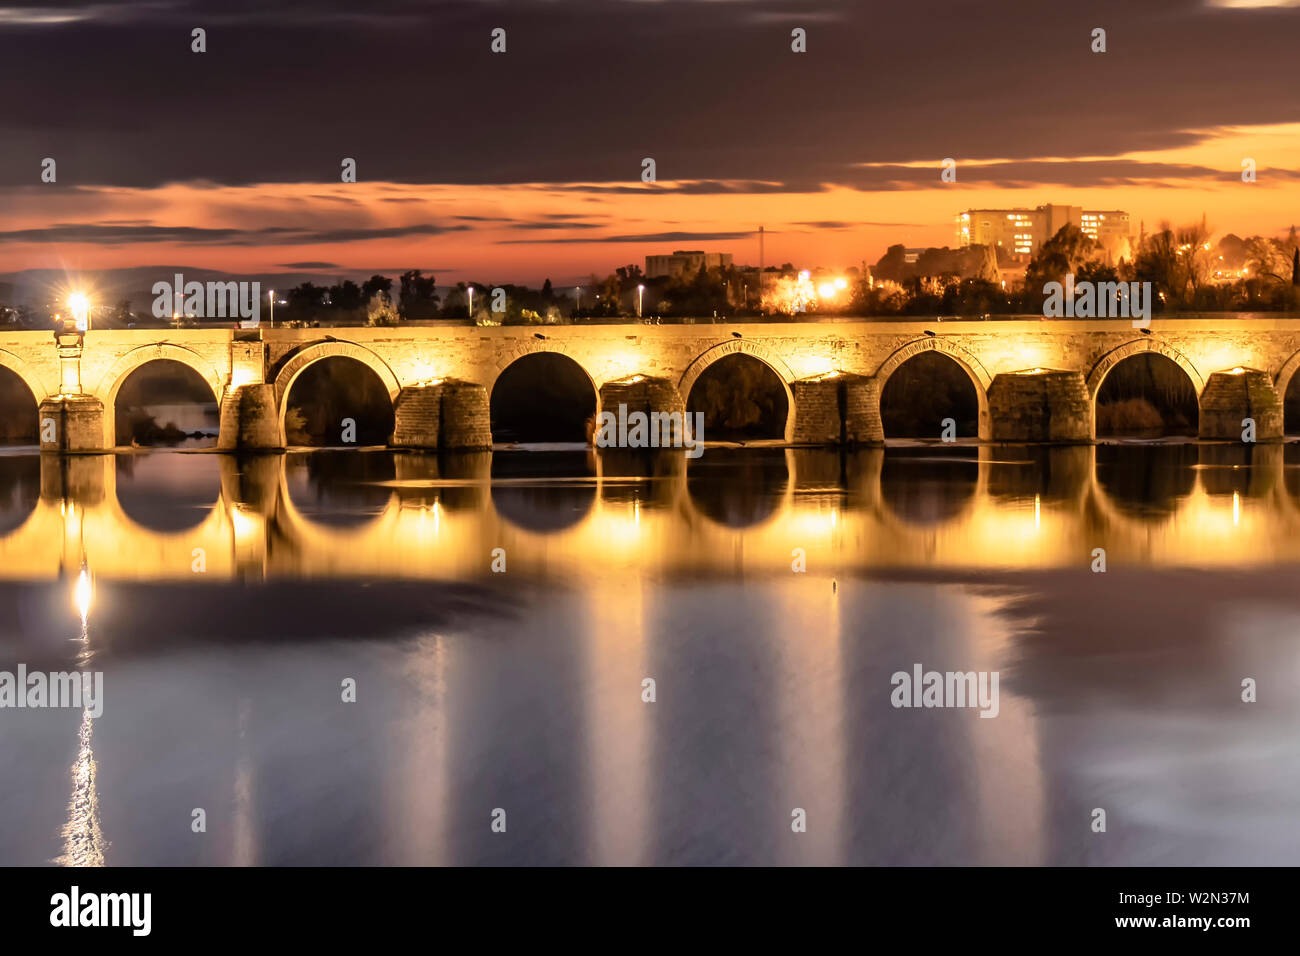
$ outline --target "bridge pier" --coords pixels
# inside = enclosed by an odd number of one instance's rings
[[[403,386],[394,404],[394,430],[389,443],[390,447],[429,450],[436,450],[439,446],[441,431],[441,407],[443,399],[443,389],[441,384]]]
[[[38,419],[41,451],[65,454],[102,453],[110,447],[104,405],[99,399],[88,395],[69,394],[47,397],[39,404]]]
[[[490,411],[486,389],[480,385],[452,380],[434,384],[406,386],[401,389],[394,404],[394,430],[389,442],[390,447],[419,450],[481,450],[491,448]]]
[[[1208,379],[1200,397],[1199,438],[1242,441],[1244,419],[1253,418],[1255,422],[1255,441],[1260,442],[1280,441],[1283,436],[1283,405],[1267,373],[1252,368],[1238,371],[1214,372]]]
[[[221,403],[218,448],[224,451],[270,451],[283,450],[286,444],[277,404],[274,385],[259,383],[244,385],[228,389]]]
[[[489,398],[486,386],[473,383],[447,379],[442,385],[442,395],[440,409],[440,448],[446,450],[486,450],[492,447]]]
[[[875,381],[867,377],[849,373],[833,372],[792,382],[790,387],[794,405],[790,412],[794,417],[793,444],[866,444],[883,443],[884,437],[879,408],[879,390]]]
[[[1090,442],[1094,437],[1091,397],[1083,376],[1080,372],[1035,369],[1028,371],[995,375],[987,393],[993,440],[1001,442]]]
[[[598,393],[599,405],[597,412],[608,411],[617,415],[619,405],[626,405],[627,414],[639,411],[649,416],[654,413],[682,415],[681,422],[686,423],[686,407],[684,398],[674,383],[668,379],[637,374],[625,378],[609,381],[600,386]]]

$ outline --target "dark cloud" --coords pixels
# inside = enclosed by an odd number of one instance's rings
[[[543,214],[539,218],[529,219],[472,215],[458,215],[451,218],[455,220],[480,224],[502,225],[525,230],[579,230],[603,228],[604,224],[578,220],[567,214]]]
[[[572,220],[554,221],[524,220],[510,220],[511,227],[532,231],[556,231],[583,230],[604,228],[605,224]]]
[[[1075,187],[1164,186],[1240,181],[1240,166],[1219,169],[1199,165],[1131,160],[1116,160],[969,162],[958,160],[956,169],[957,185],[1005,188],[1020,188],[1044,185]],[[937,161],[931,166],[908,166],[886,164],[858,167],[844,173],[839,179],[839,185],[871,192],[937,188],[940,182],[941,163]],[[1285,169],[1274,169],[1269,172],[1274,178],[1295,179],[1299,173]]]
[[[304,262],[282,263],[277,266],[281,268],[298,269],[339,269],[344,267],[336,263],[319,261],[306,261]]]
[[[501,244],[570,244],[593,243],[641,243],[664,242],[699,242],[718,241],[750,238],[757,235],[757,231],[704,232],[676,231],[644,234],[606,236],[522,239],[501,240]]]
[[[49,227],[0,231],[0,242],[60,243],[79,242],[113,245],[147,242],[166,242],[180,244],[225,245],[235,246],[254,245],[297,245],[327,243],[347,243],[365,240],[435,235],[468,230],[469,226],[457,225],[449,226],[419,225],[385,228],[343,228],[328,230],[315,230],[287,227],[269,227],[257,229],[213,228],[166,226],[131,226],[76,223],[60,223]]]
[[[1082,6],[1019,0],[988,4],[925,0],[883,7],[854,0],[822,0],[808,13],[778,0],[721,3],[487,2],[178,0],[12,7],[0,21],[0,88],[12,91],[0,116],[0,186],[38,184],[41,158],[57,159],[60,191],[82,184],[150,186],[173,181],[338,183],[341,158],[356,157],[362,180],[410,183],[595,183],[619,192],[648,189],[639,179],[642,158],[654,157],[660,180],[690,180],[680,192],[816,191],[836,182],[869,189],[914,189],[913,173],[893,169],[893,180],[854,165],[927,163],[926,183],[940,159],[1022,161],[1045,156],[1113,156],[1185,145],[1218,128],[1300,121],[1293,66],[1300,9],[1219,9],[1198,0],[1098,0]],[[792,13],[807,21],[808,53],[790,51]],[[489,52],[489,31],[500,24],[508,29],[508,54]],[[1108,30],[1108,53],[1090,53],[1090,31],[1100,23]],[[189,28],[207,28],[207,53],[190,52]],[[1019,183],[1011,170],[991,183]],[[1053,182],[1072,183],[1063,169]]]
[[[735,181],[705,180],[676,182],[623,184],[595,183],[547,184],[537,187],[549,191],[599,194],[636,194],[643,195],[659,193],[675,195],[710,195],[736,193],[775,194],[825,191],[826,183]]]
[[[820,221],[811,221],[797,222],[790,224],[824,230],[841,230],[870,227],[924,228],[925,224],[915,223],[893,222],[855,221],[824,220]]]

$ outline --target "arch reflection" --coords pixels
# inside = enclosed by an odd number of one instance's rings
[[[905,523],[924,526],[940,525],[955,518],[969,507],[974,498],[981,468],[978,447],[960,448],[920,448],[892,449],[885,455],[881,476],[882,501],[892,514]]]
[[[316,523],[337,528],[355,528],[371,521],[383,512],[393,497],[392,487],[396,474],[393,455],[386,453],[321,452],[289,453],[283,457],[286,489],[298,513]]]
[[[770,520],[780,509],[791,480],[785,450],[774,448],[749,449],[713,448],[687,466],[686,484],[689,497],[696,510],[711,521],[728,528],[753,528]]]
[[[1199,460],[1198,448],[1193,442],[1172,444],[1152,444],[1146,445],[1104,444],[1096,447],[1096,481],[1117,508],[1126,514],[1138,517],[1149,516],[1167,516],[1175,512],[1192,492],[1196,483],[1195,467]]]
[[[123,455],[116,458],[116,487],[119,504],[128,517],[143,527],[162,533],[176,533],[199,527],[219,504],[221,493],[221,475],[202,456],[183,454],[159,454],[155,455]]]
[[[515,527],[539,533],[551,533],[574,527],[588,515],[596,499],[596,481],[590,453],[585,450],[527,452],[498,452],[493,455],[491,471],[491,499],[498,515]]]

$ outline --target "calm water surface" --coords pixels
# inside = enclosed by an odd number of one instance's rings
[[[104,672],[104,714],[92,722],[79,710],[0,709],[0,863],[214,864],[735,863],[1288,864],[1300,856],[1300,447],[1186,443],[1055,448],[906,445],[857,453],[711,448],[698,461],[556,449],[440,457],[365,451],[295,453],[242,460],[180,450],[58,460],[17,448],[0,457],[0,671],[88,668]],[[918,664],[929,670],[998,671],[1001,709],[993,720],[971,709],[894,709],[890,676]],[[1240,702],[1245,677],[1258,680],[1258,703]],[[1090,832],[1093,808],[1107,810],[1107,833]],[[791,832],[792,809],[807,811],[807,833]],[[193,809],[206,811],[207,833],[191,832]],[[356,680],[356,703],[340,700],[344,679]],[[489,829],[496,808],[506,811],[506,833]],[[643,679],[655,680],[656,702],[642,702]]]

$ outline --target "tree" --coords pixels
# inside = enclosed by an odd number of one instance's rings
[[[391,303],[391,294],[393,282],[391,278],[376,274],[362,284],[361,289],[363,299],[368,302],[372,300],[376,294],[382,292]]]
[[[299,321],[308,321],[321,309],[324,296],[327,290],[309,282],[305,282],[287,292],[287,310],[292,320]]]
[[[623,285],[620,275],[612,274],[604,279],[600,285],[599,301],[598,303],[601,314],[608,316],[618,316],[621,311],[621,298],[623,290]]]
[[[432,276],[424,277],[420,270],[410,270],[400,276],[400,289],[398,303],[398,310],[402,317],[409,320],[434,318],[437,313],[439,298],[435,292],[436,280]]]
[[[1044,284],[1051,281],[1061,282],[1067,273],[1076,273],[1083,264],[1097,257],[1097,245],[1078,227],[1068,223],[1045,241],[1031,260],[1026,270],[1026,288],[1034,292],[1039,292]]]
[[[396,326],[400,319],[397,313],[392,307],[391,297],[385,290],[378,290],[368,303],[366,320],[368,326]]]
[[[637,285],[642,283],[644,276],[641,267],[635,264],[628,264],[628,265],[616,268],[616,273],[621,286],[621,291],[626,292],[634,289]]]
[[[1151,282],[1158,299],[1175,299],[1177,295],[1177,243],[1174,233],[1166,222],[1159,231],[1145,236],[1140,245],[1134,264],[1135,279],[1140,282]]]
[[[871,273],[877,278],[897,282],[901,282],[906,276],[906,257],[905,248],[901,243],[889,246],[887,251],[877,262]]]
[[[368,299],[363,294],[362,288],[350,280],[345,280],[329,288],[328,293],[331,306],[336,309],[350,311],[360,309]]]
[[[1175,266],[1172,292],[1180,304],[1192,304],[1202,286],[1208,282],[1212,273],[1209,240],[1210,230],[1203,215],[1201,223],[1180,227],[1176,232]]]

